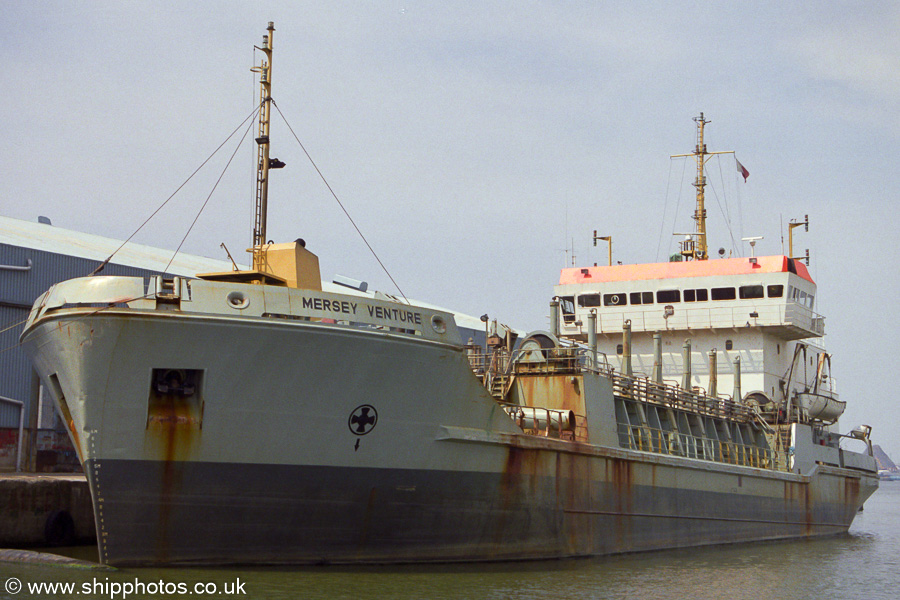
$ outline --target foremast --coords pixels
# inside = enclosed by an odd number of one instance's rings
[[[270,125],[271,107],[273,103],[271,91],[274,23],[270,21],[261,46],[253,46],[264,54],[259,65],[253,66],[250,70],[260,75],[259,109],[257,143],[257,168],[255,209],[252,246],[248,250],[253,256],[250,270],[236,269],[230,272],[198,274],[200,278],[209,280],[282,286],[305,289],[321,290],[321,280],[317,256],[305,248],[305,242],[301,239],[286,243],[273,243],[267,240],[267,211],[269,174],[270,170],[284,167],[285,163],[276,158],[270,158]]]
[[[255,213],[252,248],[253,262],[253,269],[262,270],[263,255],[260,248],[266,243],[266,230],[268,187],[268,174],[271,167],[269,158],[270,146],[269,140],[271,96],[272,54],[274,23],[269,21],[267,29],[268,33],[263,36],[262,47],[254,46],[265,55],[260,65],[252,67],[251,71],[260,73],[260,107],[259,112],[258,135],[255,141],[258,146]]]
[[[697,142],[693,153],[687,154],[672,155],[672,158],[694,156],[697,167],[697,173],[694,185],[696,189],[696,197],[697,205],[693,218],[696,223],[696,233],[688,234],[689,238],[681,242],[681,255],[688,260],[708,260],[708,252],[706,222],[707,212],[705,208],[705,195],[706,179],[704,171],[706,163],[711,156],[719,154],[733,154],[735,151],[725,151],[709,152],[704,141],[704,126],[711,122],[704,119],[704,115],[701,111],[700,116],[693,119],[697,124]]]

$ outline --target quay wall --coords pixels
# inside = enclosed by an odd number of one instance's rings
[[[91,543],[96,539],[92,502],[87,480],[83,474],[50,475],[32,474],[0,474],[0,547],[15,548],[69,545]]]

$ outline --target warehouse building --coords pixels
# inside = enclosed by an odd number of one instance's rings
[[[49,394],[44,393],[27,357],[17,343],[33,302],[53,284],[65,280],[89,275],[122,245],[121,241],[54,227],[47,218],[41,217],[37,223],[0,216],[0,470],[46,471],[78,469],[78,462]],[[172,258],[173,251],[129,243],[122,248],[102,270],[102,275],[152,276],[162,274],[193,276],[197,273],[229,271],[233,268],[230,262],[180,254],[167,266]]]

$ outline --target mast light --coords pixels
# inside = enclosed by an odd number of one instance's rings
[[[611,248],[612,246],[611,236],[597,236],[597,230],[593,230],[593,244],[596,248],[598,240],[606,241],[608,244],[608,262],[609,266],[612,266]]]

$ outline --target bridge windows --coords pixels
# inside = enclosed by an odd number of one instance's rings
[[[575,314],[574,297],[571,296],[559,297],[560,310],[561,309],[564,323],[571,323],[575,321]]]
[[[602,294],[602,306],[612,307],[619,306],[624,306],[628,304],[628,295],[623,292],[618,293]],[[585,308],[601,306],[601,295],[598,293],[589,293],[587,294],[582,294],[577,297],[577,303],[579,307]]]
[[[712,288],[711,293],[711,298],[713,301],[728,300],[736,300],[736,289],[733,287],[723,287],[721,288]]]
[[[633,305],[649,304],[653,304],[653,292],[632,292],[630,295],[630,300]]]
[[[814,294],[808,294],[804,291],[792,286],[789,289],[789,296],[793,302],[810,309],[814,307]]]
[[[695,302],[708,301],[708,289],[688,289],[683,292],[685,302]]]
[[[627,304],[627,295],[624,293],[616,293],[614,294],[605,294],[603,297],[603,302],[604,306],[619,306]]]
[[[656,292],[656,298],[658,303],[671,303],[680,302],[680,290],[661,290]]]
[[[739,295],[740,299],[753,299],[764,298],[764,289],[762,285],[748,285],[746,286],[741,286],[739,289]]]
[[[574,324],[586,309],[623,307],[641,310],[635,307],[655,304],[670,305],[681,302],[688,303],[702,303],[712,301],[783,299],[812,310],[814,305],[814,294],[793,285],[759,283],[735,286],[707,288],[665,289],[646,291],[630,291],[606,292],[621,284],[611,282],[607,288],[559,298],[563,323]],[[700,282],[684,282],[695,285]]]
[[[600,306],[600,293],[589,293],[587,294],[582,294],[578,296],[578,305],[581,307],[595,307]]]

